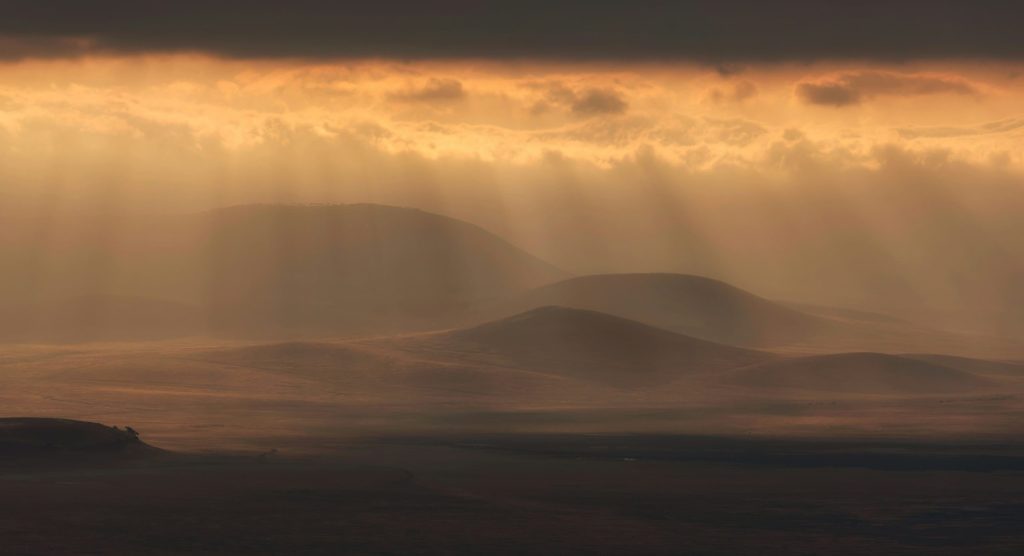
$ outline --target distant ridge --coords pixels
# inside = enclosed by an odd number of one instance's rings
[[[416,209],[370,204],[304,205],[269,204],[234,206],[191,214],[133,219],[114,243],[97,243],[87,235],[69,238],[60,247],[69,254],[58,269],[45,275],[45,284],[30,274],[32,252],[19,253],[6,280],[29,293],[0,299],[0,310],[9,316],[0,323],[0,341],[107,341],[161,339],[205,334],[263,339],[316,338],[335,335],[418,331],[451,327],[453,316],[476,304],[565,278],[568,274],[476,225]]]
[[[426,325],[481,300],[564,278],[567,274],[475,225],[419,210],[368,204],[344,205],[252,205],[226,208],[204,213],[203,249],[208,261],[206,299],[215,326],[233,329],[260,327],[297,330],[408,329]]]

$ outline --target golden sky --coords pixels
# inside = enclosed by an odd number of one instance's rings
[[[652,157],[684,173],[752,172],[774,181],[817,165],[829,171],[877,168],[895,150],[923,165],[939,165],[953,162],[1018,171],[1024,164],[1024,72],[1020,65],[992,63],[891,65],[833,64],[740,66],[726,70],[696,65],[621,65],[530,63],[346,61],[329,63],[229,61],[206,56],[136,56],[11,62],[0,65],[0,155],[9,189],[42,179],[76,190],[104,180],[124,181],[123,188],[181,187],[200,197],[213,189],[244,201],[247,183],[257,199],[269,171],[308,185],[341,190],[371,186],[391,173],[389,158],[411,158],[428,168],[450,164],[469,163],[531,171],[555,159],[606,172],[639,157]],[[335,192],[296,190],[288,194],[305,201],[330,200]]]
[[[21,206],[47,215],[63,208],[99,207],[104,213],[189,211],[249,202],[375,202],[424,208],[478,224],[573,272],[682,271],[720,277],[765,294],[875,307],[912,298],[954,300],[969,286],[997,311],[1024,273],[1024,227],[1019,216],[1024,208],[1024,66],[1011,62],[842,62],[735,64],[587,62],[231,59],[191,54],[131,54],[0,62],[0,209]]]

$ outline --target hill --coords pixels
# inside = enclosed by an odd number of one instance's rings
[[[230,329],[272,328],[290,330],[402,330],[430,324],[475,302],[563,278],[566,274],[481,228],[465,222],[417,210],[377,205],[292,206],[259,205],[228,208],[205,214],[202,251],[206,253],[205,298],[214,326]]]
[[[765,347],[811,341],[839,333],[843,325],[831,319],[810,315],[760,297],[720,281],[698,276],[678,274],[607,274],[576,277],[532,289],[486,309],[488,315],[515,313],[542,306],[553,305],[602,312],[714,342],[752,347]]]
[[[733,371],[724,376],[723,380],[732,385],[741,387],[802,390],[834,393],[886,395],[962,394],[991,388],[994,383],[973,373],[924,360],[907,357],[875,353],[844,353],[838,354],[795,358],[772,361]]]
[[[688,375],[710,373],[768,360],[773,356],[756,351],[722,345],[678,334],[619,317],[587,310],[548,306],[473,327],[430,336],[431,343],[449,353],[460,352],[493,363],[627,387],[646,386],[669,382]]]
[[[157,339],[206,334],[281,339],[317,336],[435,329],[452,326],[448,318],[473,304],[564,278],[568,275],[474,224],[418,210],[371,204],[344,205],[246,205],[184,215],[138,216],[106,226],[93,221],[72,232],[70,223],[56,223],[62,232],[43,245],[27,241],[1,249],[9,271],[0,276],[0,340],[53,341]]]
[[[64,419],[44,418],[0,418],[0,458],[45,458],[60,461],[67,457],[82,456],[115,456],[155,454],[158,450],[144,443],[129,428],[121,429],[96,423]]]

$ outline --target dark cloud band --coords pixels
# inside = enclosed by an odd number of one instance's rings
[[[0,13],[0,58],[71,55],[91,51],[135,52],[202,51],[230,57],[274,57],[519,58],[567,60],[673,61],[686,60],[714,63],[835,59],[896,60],[940,58],[1024,59],[1024,42],[1019,39],[1024,4],[1010,0],[934,0],[833,2],[798,0],[768,2],[763,0],[645,1],[571,0],[559,1],[474,1],[470,0],[349,2],[318,0],[181,0],[174,2],[151,0],[1,0]]]

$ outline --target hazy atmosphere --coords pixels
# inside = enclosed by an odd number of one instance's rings
[[[22,554],[455,554],[459,553],[616,554],[1015,554],[1024,544],[1016,525],[1024,514],[1024,85],[1023,11],[1006,2],[528,2],[80,2],[11,0],[0,4],[0,496],[36,500],[0,511],[0,552]],[[79,500],[66,512],[46,500]]]

